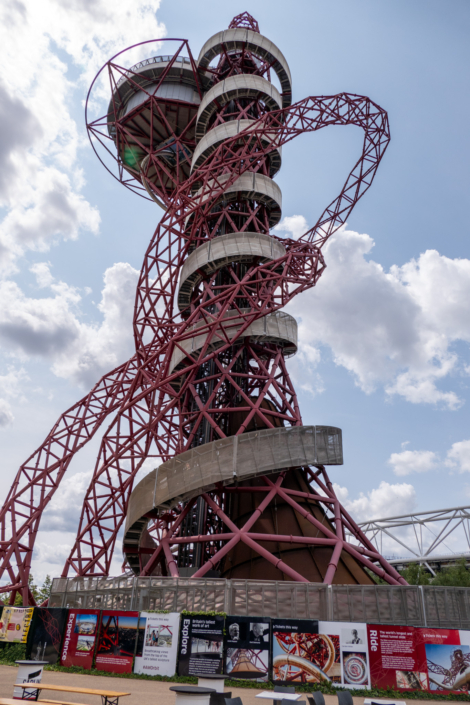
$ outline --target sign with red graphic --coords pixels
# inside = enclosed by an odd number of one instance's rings
[[[95,647],[95,642],[98,630],[100,610],[94,609],[69,609],[67,618],[64,638],[62,646],[60,662],[61,666],[80,666],[85,669],[91,669]]]
[[[138,632],[138,623],[139,613],[135,611],[120,611],[104,610],[101,614],[101,621],[95,663],[96,669],[117,673],[131,673]]]
[[[403,626],[375,625],[368,625],[368,636],[372,687],[433,692],[468,692],[470,681],[470,632],[446,629],[419,628]]]

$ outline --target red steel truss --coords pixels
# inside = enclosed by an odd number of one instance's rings
[[[135,357],[102,378],[87,396],[62,415],[40,448],[21,467],[0,514],[0,576],[9,579],[0,592],[22,593],[24,604],[35,602],[27,586],[34,544],[41,517],[75,453],[93,436],[107,416],[112,420],[103,436],[94,473],[84,499],[77,538],[63,571],[86,575],[108,575],[118,533],[124,521],[136,474],[150,455],[163,462],[194,447],[258,428],[303,425],[297,399],[285,362],[286,349],[281,342],[252,337],[255,322],[278,313],[295,296],[315,286],[325,267],[322,246],[342,225],[371,184],[390,139],[387,113],[367,97],[347,93],[306,98],[292,105],[282,55],[258,50],[259,24],[245,12],[230,23],[231,40],[194,61],[187,40],[158,40],[179,43],[175,54],[147,59],[127,70],[122,64],[122,52],[108,62],[94,81],[90,92],[107,76],[112,94],[108,111],[98,119],[89,118],[90,93],[87,104],[87,122],[92,145],[105,167],[124,185],[165,208],[145,256],[137,289],[134,319]],[[310,486],[301,501],[321,503],[330,513],[328,528],[299,501],[299,492],[289,485],[289,470],[261,478],[256,486],[219,488],[174,509],[149,528],[157,544],[142,550],[144,575],[158,568],[165,574],[178,575],[178,552],[182,544],[191,545],[195,578],[214,568],[241,541],[291,580],[307,579],[258,542],[274,541],[328,547],[332,553],[322,581],[332,583],[343,552],[392,584],[406,582],[380,555],[338,501],[323,467],[301,470]],[[280,207],[267,184],[276,170],[280,148],[298,136],[332,125],[355,125],[364,132],[363,150],[339,193],[310,230],[297,240],[276,238],[269,230],[280,219]],[[177,306],[181,271],[191,253],[219,236],[238,233],[269,236],[283,247],[283,254],[267,261],[233,262],[211,272],[202,272],[185,302]],[[252,531],[258,515],[277,496],[319,530],[316,537],[273,535]],[[236,492],[259,493],[261,503],[251,519],[238,523],[228,514],[224,497]],[[197,148],[211,132],[232,125],[236,119],[239,129],[210,144],[197,165],[193,164]],[[204,105],[222,80],[236,86],[233,99],[222,94],[206,107],[209,117],[203,131]],[[195,509],[204,519],[202,536],[187,530],[187,518]],[[276,71],[282,88],[275,106],[264,87]],[[361,542],[359,548],[345,541],[345,528]],[[205,546],[195,566],[197,544]],[[240,89],[247,76],[254,83]],[[238,31],[248,38],[241,46]],[[200,344],[194,349],[195,331]]]

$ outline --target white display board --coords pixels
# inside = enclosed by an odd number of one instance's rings
[[[135,657],[134,673],[152,675],[173,676],[176,672],[177,652],[179,632],[180,613],[161,614],[149,612],[141,612],[139,619],[139,628],[144,630],[142,654]]]
[[[363,623],[329,622],[319,621],[318,626],[319,635],[324,635],[325,644],[330,652],[335,649],[335,658],[333,663],[330,657],[326,675],[331,679],[332,685],[349,688],[370,688],[370,672],[369,653],[367,637],[367,625]]]

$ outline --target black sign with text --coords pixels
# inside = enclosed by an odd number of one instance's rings
[[[225,619],[225,673],[232,678],[251,679],[263,682],[268,680],[269,672],[270,619],[260,617],[230,616]]]
[[[179,648],[178,653],[178,675],[208,675],[221,674],[223,669],[223,639],[225,618],[221,616],[215,616],[207,617],[194,615],[190,616],[181,615]]]

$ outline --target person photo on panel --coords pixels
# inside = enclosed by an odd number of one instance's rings
[[[240,637],[240,631],[239,624],[237,623],[233,623],[229,625],[229,632],[230,640],[233,641],[238,641]]]
[[[249,642],[267,642],[269,633],[269,625],[264,623],[251,623],[250,625]]]
[[[358,630],[352,628],[351,633],[351,634],[352,639],[347,641],[348,644],[362,644],[362,640],[359,636],[358,634]]]

